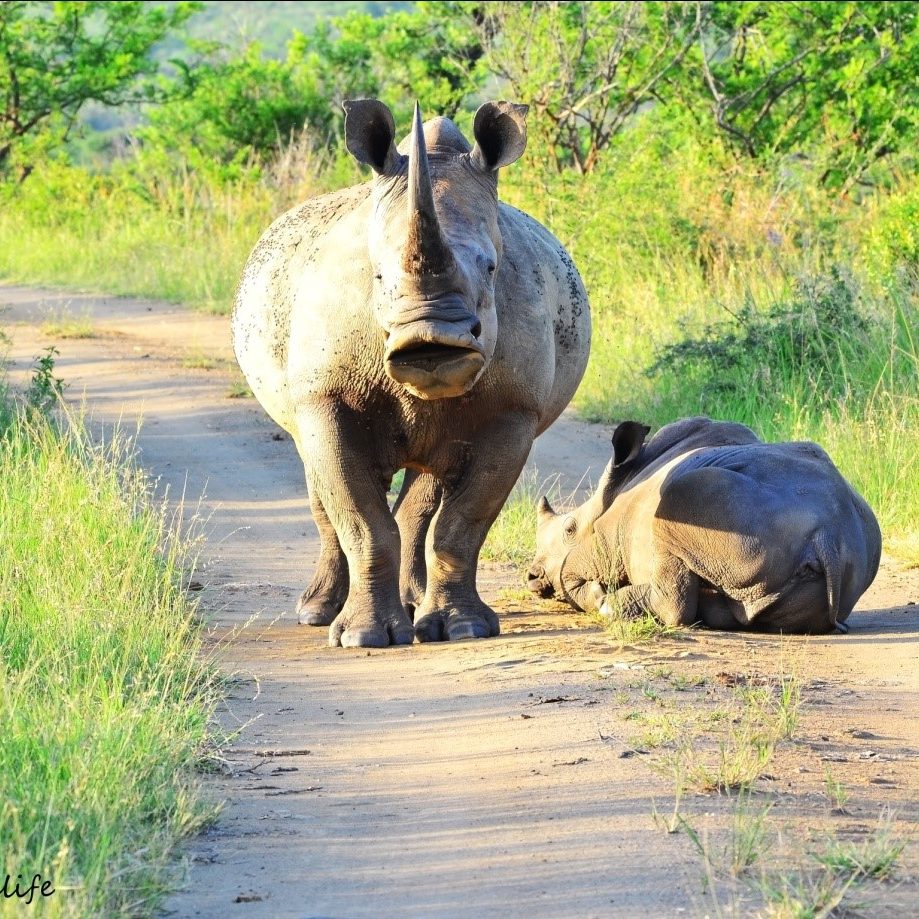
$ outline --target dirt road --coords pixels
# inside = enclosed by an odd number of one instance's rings
[[[141,423],[140,461],[204,528],[201,558],[202,603],[224,666],[235,675],[222,723],[239,731],[227,749],[225,773],[206,780],[210,793],[226,802],[217,825],[189,845],[187,885],[167,903],[170,915],[235,917],[482,916],[562,917],[703,915],[713,909],[702,887],[703,865],[685,833],[666,833],[651,815],[673,808],[674,780],[649,767],[657,749],[635,732],[659,711],[674,719],[721,703],[731,684],[796,668],[804,690],[799,728],[755,786],[784,835],[805,838],[809,829],[854,840],[868,832],[882,808],[894,809],[893,830],[914,835],[919,821],[919,732],[915,717],[919,679],[919,576],[885,559],[880,577],[853,617],[851,635],[796,640],[709,633],[623,648],[583,617],[522,598],[516,572],[499,566],[483,567],[479,581],[502,617],[503,636],[496,640],[369,651],[327,648],[326,630],[298,626],[292,611],[319,551],[296,450],[251,399],[228,397],[235,379],[226,321],[140,301],[0,287],[0,325],[12,334],[12,372],[21,380],[33,357],[50,344],[58,347],[57,373],[66,380],[68,401],[85,401],[97,425]],[[607,433],[566,417],[538,442],[531,462],[543,474],[561,471],[573,487],[590,466],[594,479],[608,457]],[[897,884],[874,885],[866,894],[873,915],[908,916],[919,897],[919,869],[913,847],[901,856]],[[686,794],[684,810],[719,834],[733,806],[730,796]],[[62,315],[87,318],[92,337],[71,340],[43,322]],[[844,806],[829,800],[827,770],[848,789]]]

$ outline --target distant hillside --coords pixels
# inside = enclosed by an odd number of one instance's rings
[[[316,2],[293,2],[289,0],[262,0],[258,2],[246,2],[242,0],[206,0],[203,10],[193,16],[188,25],[188,32],[195,38],[220,41],[231,46],[242,46],[254,40],[260,41],[268,55],[281,57],[293,31],[310,32],[318,20],[339,16],[357,10],[377,17],[395,9],[406,9],[413,5],[409,2],[387,2],[383,0],[371,0],[364,2],[357,0],[320,0]]]

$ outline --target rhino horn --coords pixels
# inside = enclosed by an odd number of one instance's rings
[[[550,504],[546,496],[541,496],[537,505],[537,512],[540,518],[550,518],[555,516],[555,513]]]
[[[415,275],[444,275],[455,266],[453,256],[444,239],[435,210],[432,185],[426,148],[420,106],[416,101],[409,154],[408,183],[409,227],[402,263],[403,270]]]
[[[609,488],[612,487],[614,475],[614,460],[611,460],[606,466],[600,478],[596,492],[598,494],[605,497]]]

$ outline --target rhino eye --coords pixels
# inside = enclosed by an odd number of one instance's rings
[[[487,272],[491,274],[495,272],[497,265],[493,262],[489,262],[487,266]]]
[[[576,533],[577,527],[577,523],[573,518],[569,518],[566,522],[564,528],[564,535],[566,539],[573,539]]]

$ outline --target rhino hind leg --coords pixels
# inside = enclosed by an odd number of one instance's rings
[[[311,496],[315,494],[336,534],[347,563],[348,589],[344,605],[329,627],[329,645],[348,647],[382,647],[398,644],[410,644],[414,638],[413,628],[399,597],[399,533],[386,499],[386,491],[392,472],[385,478],[376,458],[375,446],[365,427],[346,411],[336,410],[338,406],[324,406],[312,412],[304,411],[298,418],[301,451],[304,459]]]
[[[400,579],[400,596],[409,616],[413,616],[415,610],[423,601],[426,585],[425,539],[431,521],[440,503],[441,497],[441,485],[433,475],[407,469],[399,496],[393,508],[393,512],[399,529],[401,546]]]
[[[320,557],[311,583],[301,595],[297,605],[298,622],[303,625],[326,626],[331,624],[344,606],[348,593],[348,569],[347,560],[339,542],[338,537],[318,496],[310,488],[310,503],[313,517],[320,534]]]
[[[535,431],[535,420],[523,415],[507,415],[495,419],[487,428],[479,433],[464,463],[457,463],[455,456],[447,458],[444,467],[463,470],[457,477],[443,479],[443,498],[428,530],[425,547],[427,582],[424,599],[415,613],[415,634],[420,642],[494,637],[500,634],[498,616],[479,597],[475,581],[478,556],[487,534],[518,478],[530,449]]]

